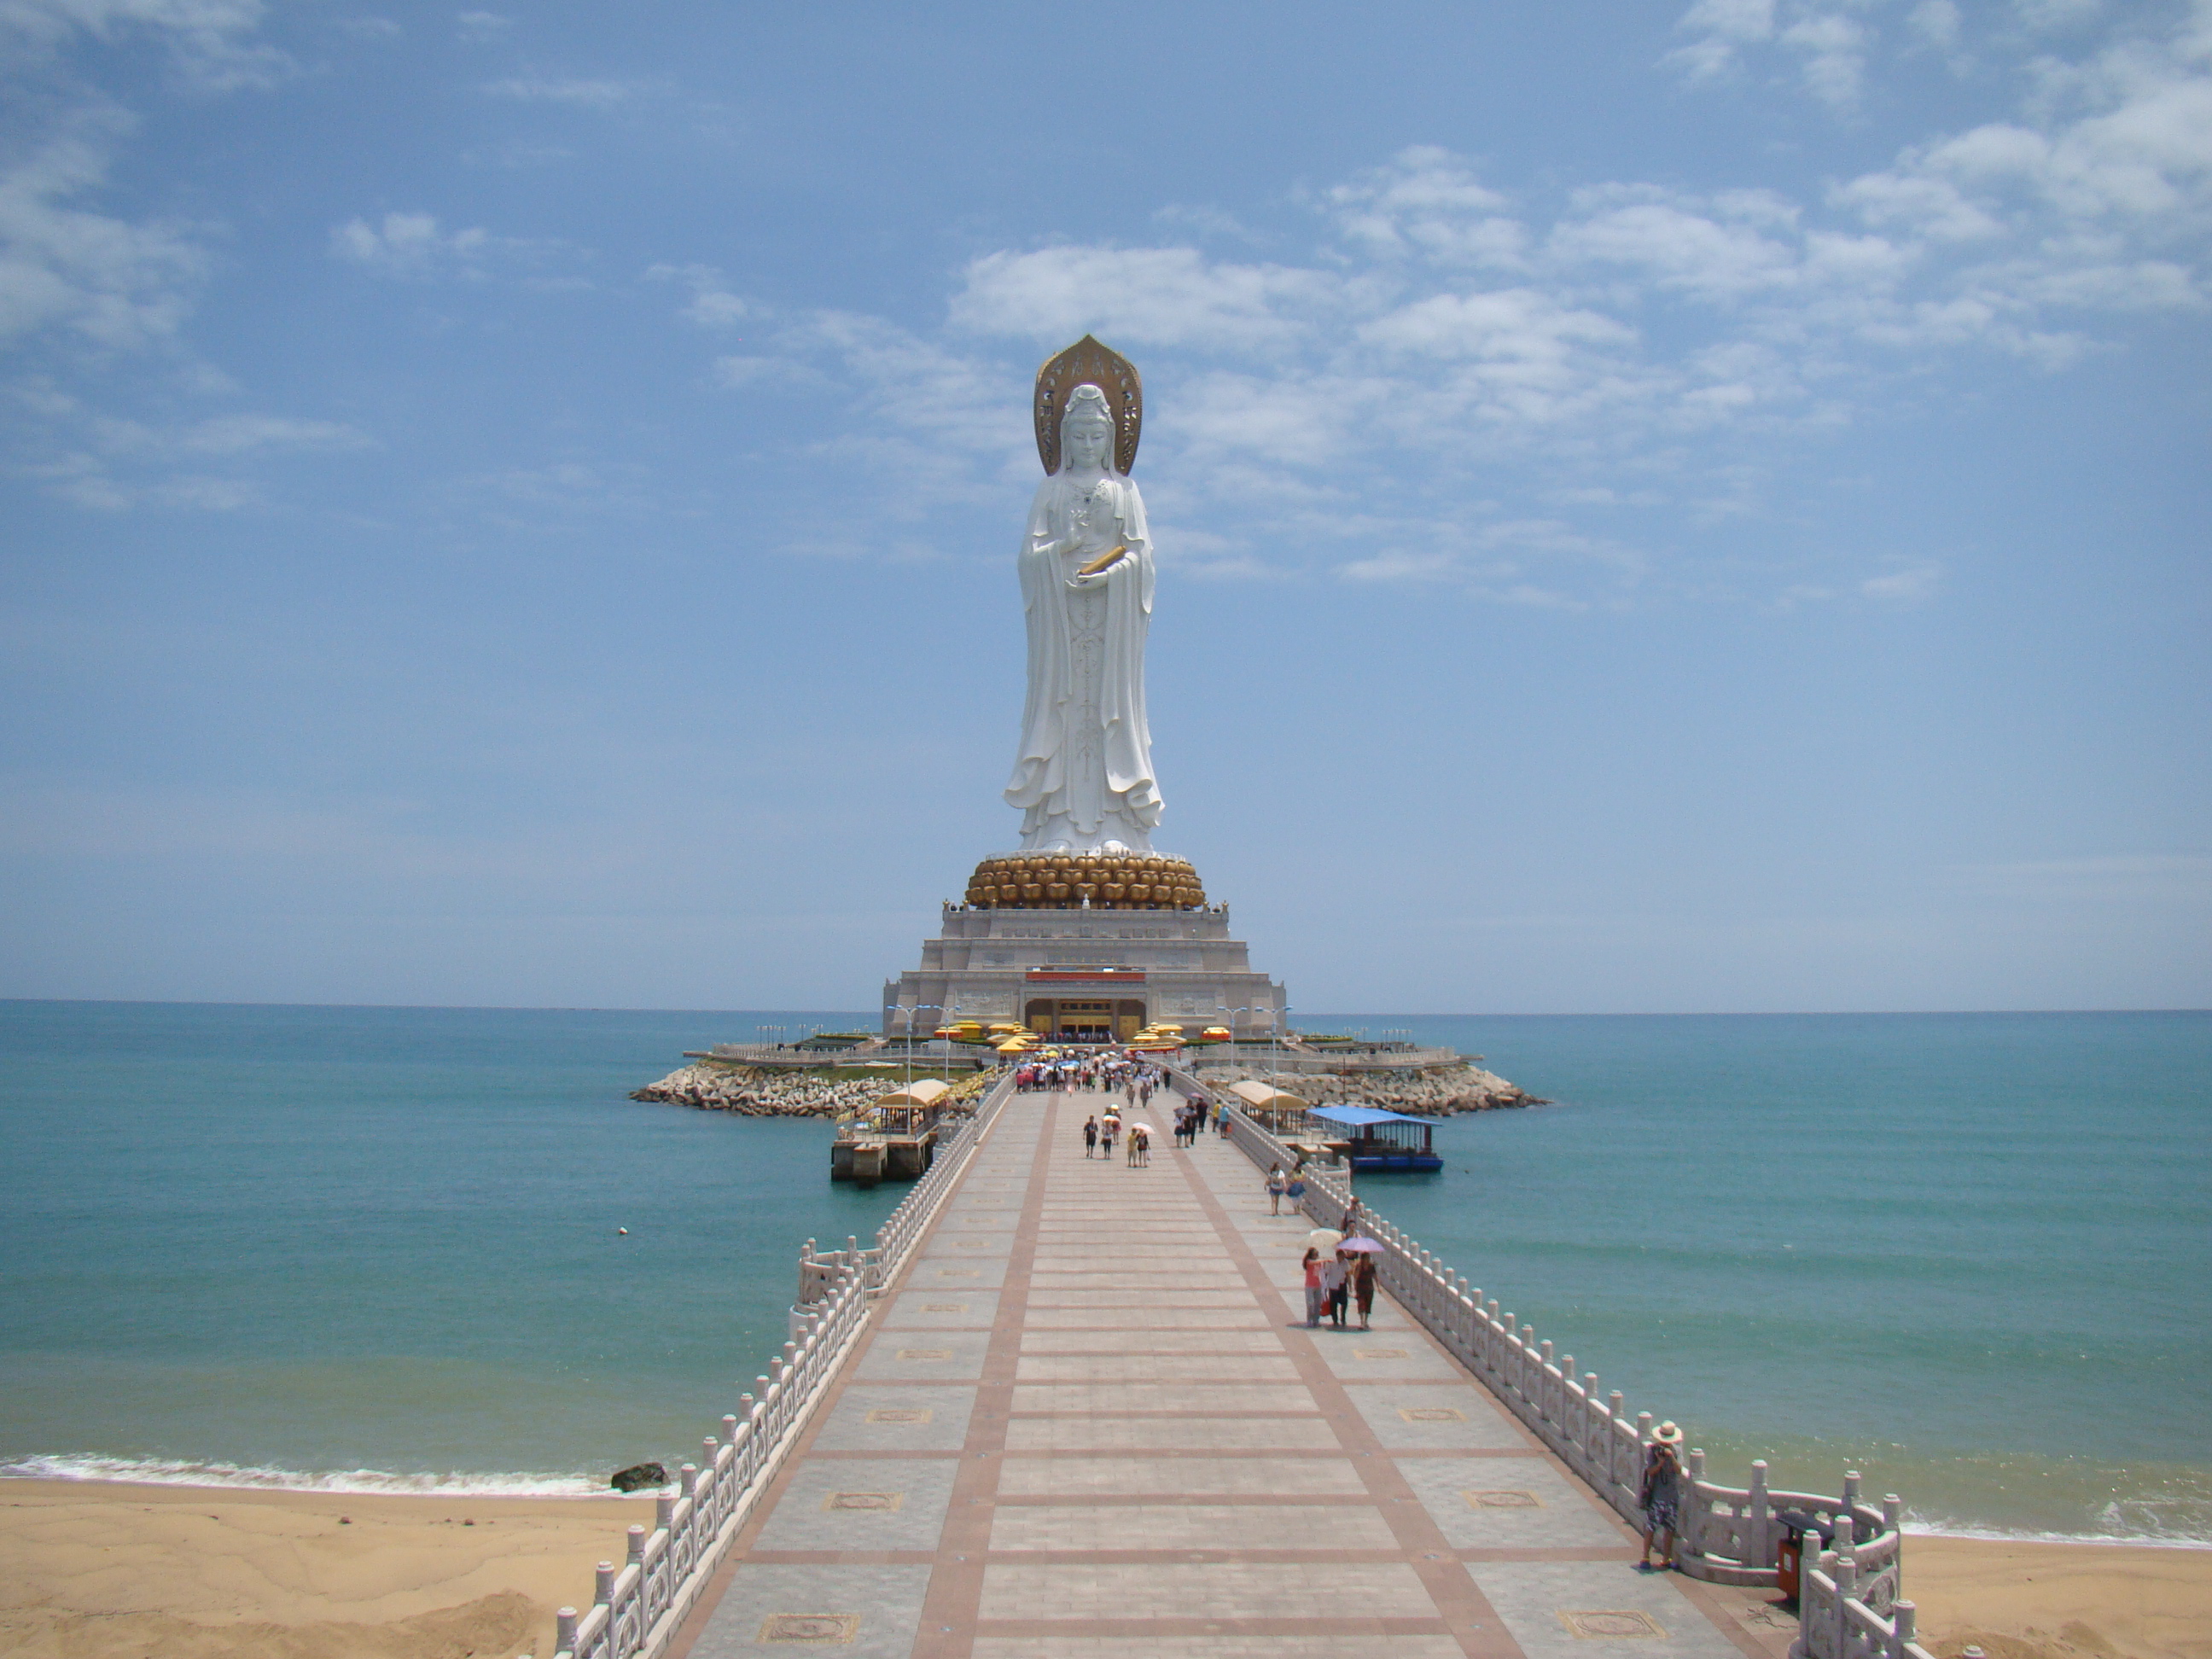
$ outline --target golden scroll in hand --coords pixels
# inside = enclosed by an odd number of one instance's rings
[[[1076,574],[1079,579],[1091,577],[1102,573],[1124,556],[1127,550],[1125,544],[1118,545],[1082,566]]]

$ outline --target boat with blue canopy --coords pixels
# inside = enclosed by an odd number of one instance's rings
[[[1326,1105],[1312,1109],[1308,1115],[1338,1132],[1330,1138],[1333,1145],[1354,1172],[1437,1172],[1443,1169],[1443,1160],[1432,1149],[1433,1121],[1368,1106]]]

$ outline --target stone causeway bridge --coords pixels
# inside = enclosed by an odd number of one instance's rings
[[[1300,1259],[1308,1230],[1340,1219],[1348,1194],[1337,1176],[1309,1173],[1303,1212],[1269,1216],[1260,1175],[1287,1152],[1248,1120],[1183,1150],[1157,1136],[1147,1167],[1084,1156],[1079,1127],[1107,1096],[1015,1092],[1009,1076],[947,1144],[870,1248],[802,1252],[791,1340],[659,1504],[655,1527],[632,1527],[625,1559],[602,1563],[588,1607],[561,1610],[556,1659],[720,1659],[824,1650],[860,1659],[1578,1659],[1608,1651],[1684,1659],[1924,1659],[1902,1585],[1898,1500],[1790,1492],[1713,1485],[1692,1451],[1674,1571],[1639,1572],[1635,1489],[1652,1423],[1395,1229],[1370,1215],[1368,1230],[1385,1248],[1371,1331],[1305,1328]],[[1833,1538],[1808,1537],[1801,1610],[1785,1607],[1775,1586],[1784,1508],[1818,1516]]]

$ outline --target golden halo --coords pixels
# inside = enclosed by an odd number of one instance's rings
[[[1039,455],[1048,475],[1057,472],[1060,463],[1060,423],[1071,393],[1082,384],[1097,385],[1104,393],[1116,421],[1115,454],[1116,470],[1126,477],[1132,471],[1139,439],[1143,410],[1142,383],[1135,368],[1126,359],[1088,335],[1047,362],[1037,373],[1034,395],[1034,417]]]

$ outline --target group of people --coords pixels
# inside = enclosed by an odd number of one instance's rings
[[[1123,1121],[1121,1112],[1110,1104],[1104,1112],[1087,1117],[1081,1131],[1086,1159],[1095,1157],[1112,1158],[1115,1141],[1123,1138]],[[1140,1121],[1127,1126],[1126,1162],[1133,1168],[1149,1164],[1150,1126]]]
[[[1016,1088],[1018,1092],[1097,1091],[1122,1094],[1126,1104],[1133,1109],[1148,1104],[1155,1091],[1166,1083],[1166,1073],[1155,1065],[1123,1053],[1110,1051],[1086,1055],[1071,1056],[1027,1062],[1016,1069]]]
[[[1340,1238],[1332,1246],[1326,1237],[1316,1243],[1310,1234],[1303,1258],[1308,1328],[1317,1328],[1325,1314],[1335,1328],[1347,1328],[1350,1314],[1356,1307],[1360,1331],[1369,1330],[1376,1284],[1376,1272],[1373,1251],[1358,1248],[1369,1241],[1354,1237]],[[1316,1231],[1333,1234],[1334,1230],[1322,1229]]]

